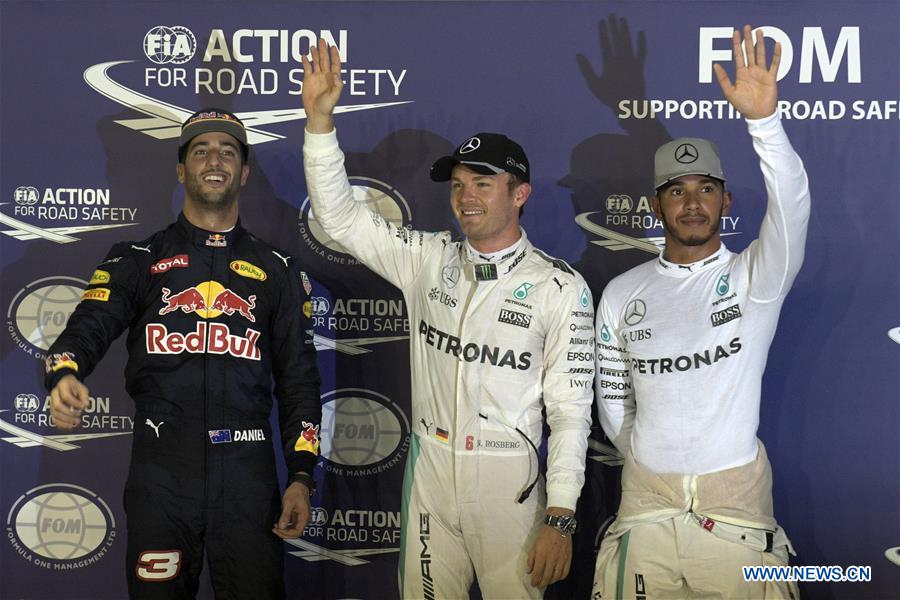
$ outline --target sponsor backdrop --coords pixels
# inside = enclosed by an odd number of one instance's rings
[[[871,583],[803,583],[807,598],[888,598],[900,591],[900,498],[898,248],[898,3],[846,2],[744,3],[710,2],[406,2],[328,3],[6,2],[0,4],[0,130],[0,243],[5,330],[0,341],[0,510],[6,531],[0,550],[3,598],[122,598],[125,592],[123,485],[136,422],[123,384],[124,346],[119,339],[89,382],[92,401],[79,430],[67,435],[53,429],[38,363],[76,305],[95,266],[116,240],[140,240],[175,219],[182,200],[175,176],[177,125],[193,110],[210,104],[236,111],[252,129],[252,175],[240,199],[245,226],[298,257],[313,279],[312,311],[323,382],[322,454],[312,521],[302,539],[286,544],[286,577],[292,598],[395,598],[401,479],[410,440],[407,309],[400,293],[364,268],[322,231],[309,207],[302,169],[301,57],[319,37],[337,44],[345,66],[339,132],[357,197],[394,223],[429,230],[453,228],[446,186],[429,182],[430,162],[476,131],[502,131],[522,143],[532,161],[534,191],[522,223],[538,247],[573,264],[587,278],[596,299],[611,277],[654,256],[664,233],[649,208],[653,150],[672,137],[697,134],[717,141],[736,203],[721,225],[728,247],[741,251],[754,239],[764,211],[765,193],[745,125],[728,107],[710,73],[713,61],[730,64],[731,28],[750,22],[784,47],[779,89],[786,129],[808,168],[813,202],[806,261],[783,310],[764,381],[760,432],[774,464],[776,514],[795,544],[797,565],[871,565]],[[617,457],[594,428],[573,574],[547,594],[556,598],[588,598],[596,537],[617,503]]]

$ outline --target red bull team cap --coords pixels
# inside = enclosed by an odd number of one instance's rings
[[[221,132],[231,135],[240,143],[245,163],[249,152],[249,147],[245,127],[241,120],[232,113],[216,108],[211,107],[202,109],[194,113],[183,122],[181,129],[179,148],[179,162],[183,161],[184,154],[190,141],[195,137],[204,133]]]

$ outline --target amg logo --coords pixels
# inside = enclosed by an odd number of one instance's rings
[[[500,322],[509,324],[525,328],[529,328],[532,320],[532,315],[528,315],[507,309],[501,309],[498,320]]]
[[[434,582],[430,573],[431,559],[431,554],[427,544],[430,539],[430,513],[420,513],[420,540],[422,547],[420,554],[420,568],[422,577],[423,591],[425,600],[435,600]]]
[[[636,600],[646,600],[647,596],[646,588],[643,574],[635,573],[635,596]]]
[[[742,316],[739,305],[734,305],[717,312],[711,314],[712,327],[717,327],[736,319]]]

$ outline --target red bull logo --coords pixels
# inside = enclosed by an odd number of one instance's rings
[[[229,316],[237,312],[251,322],[255,322],[255,318],[251,312],[255,307],[255,303],[256,295],[251,295],[246,301],[230,289],[225,289],[217,295],[210,309],[213,311],[219,311]]]
[[[170,288],[162,287],[162,299],[164,306],[158,311],[161,316],[180,309],[183,313],[195,313],[205,319],[214,318],[223,313],[228,316],[238,313],[252,323],[255,323],[255,317],[252,312],[255,308],[256,295],[252,295],[245,299],[230,289],[225,288],[216,281],[208,281],[186,289],[176,294],[172,294]]]
[[[303,430],[297,440],[294,447],[295,451],[306,451],[314,454],[318,454],[319,444],[319,425],[302,421]]]
[[[210,234],[206,242],[206,246],[215,247],[226,247],[227,244],[227,240],[225,236],[221,234]]]
[[[191,287],[173,296],[168,288],[162,287],[162,301],[166,304],[159,312],[160,316],[176,310],[180,309],[185,313],[198,312],[207,308],[203,294],[195,287]]]
[[[213,354],[228,354],[235,357],[259,361],[262,355],[257,345],[261,333],[248,328],[245,336],[233,335],[227,325],[220,323],[209,323],[198,321],[194,331],[189,333],[169,332],[165,325],[157,323],[146,324],[145,330],[146,350],[148,354],[180,354],[185,352],[196,354],[208,353]]]

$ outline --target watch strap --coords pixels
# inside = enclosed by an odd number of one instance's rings
[[[307,487],[310,497],[316,492],[316,482],[312,476],[305,472],[298,472],[291,475],[288,480],[288,486],[295,482],[300,483]]]

